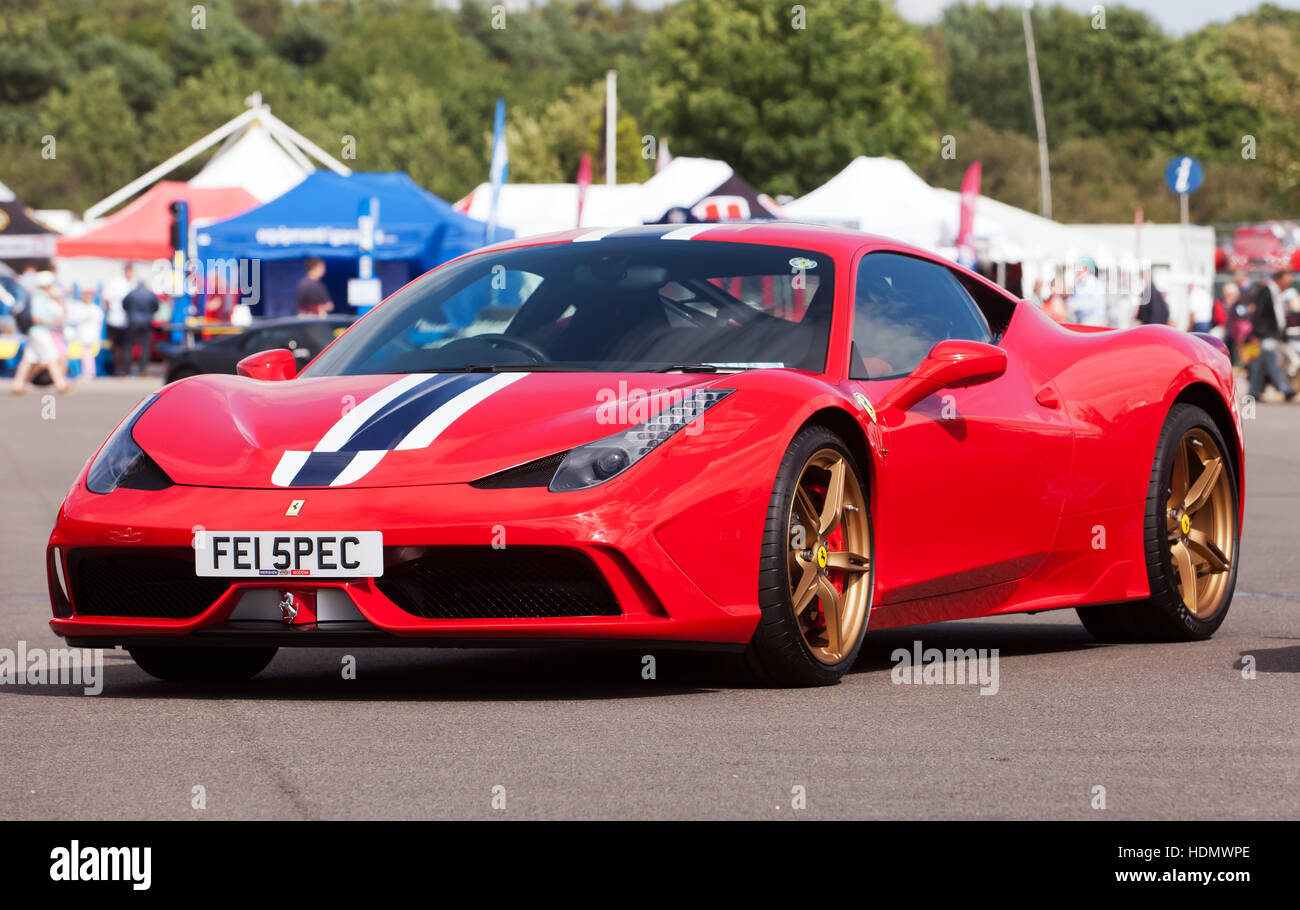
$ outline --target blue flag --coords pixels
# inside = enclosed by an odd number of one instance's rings
[[[498,216],[498,206],[501,189],[508,178],[509,163],[505,131],[506,113],[504,98],[499,98],[496,104],[495,112],[492,154],[490,166],[491,203],[486,232],[486,243],[494,243]]]

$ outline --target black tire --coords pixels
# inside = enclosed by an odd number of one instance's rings
[[[142,670],[158,679],[180,682],[223,682],[248,680],[263,670],[270,662],[278,649],[274,647],[248,648],[159,646],[130,648],[128,652]]]
[[[1215,423],[1205,411],[1191,404],[1178,403],[1170,411],[1159,438],[1150,479],[1144,522],[1144,550],[1150,596],[1144,601],[1084,607],[1076,609],[1082,624],[1096,638],[1105,642],[1182,642],[1209,639],[1223,622],[1230,606],[1238,570],[1240,536],[1238,482],[1232,454]],[[1176,450],[1186,433],[1197,428],[1209,434],[1221,452],[1231,492],[1234,548],[1226,588],[1221,605],[1205,619],[1197,617],[1185,605],[1179,591],[1166,526],[1166,512]]]
[[[797,624],[791,600],[787,555],[790,544],[789,519],[794,488],[806,463],[818,451],[828,448],[838,451],[855,473],[865,496],[868,488],[852,453],[839,436],[825,427],[809,426],[800,431],[792,441],[780,465],[769,504],[760,555],[758,600],[761,612],[760,620],[744,655],[745,668],[756,681],[767,685],[802,687],[834,685],[853,666],[865,638],[871,603],[868,595],[867,616],[855,642],[842,661],[833,665],[823,663],[811,655]],[[874,561],[874,533],[869,557]]]

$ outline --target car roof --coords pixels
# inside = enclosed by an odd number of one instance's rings
[[[549,244],[660,237],[673,240],[746,242],[812,248],[838,254],[847,254],[866,246],[879,246],[892,249],[903,249],[925,258],[935,259],[934,253],[886,238],[847,228],[785,220],[767,221],[674,224],[658,224],[616,227],[585,227],[503,241],[481,249],[468,255]]]

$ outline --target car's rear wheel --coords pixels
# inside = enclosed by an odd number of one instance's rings
[[[852,454],[839,436],[824,427],[812,426],[797,434],[781,463],[771,497],[761,553],[759,593],[761,619],[746,652],[746,665],[760,681],[779,685],[808,686],[834,684],[852,667],[863,642],[871,605],[873,544],[872,527],[865,484]]]
[[[170,681],[197,682],[242,681],[252,678],[268,665],[277,651],[276,647],[245,648],[166,646],[146,647],[128,648],[133,659],[145,672],[159,679]]]
[[[1239,540],[1238,484],[1228,448],[1213,420],[1200,408],[1182,402],[1171,409],[1158,443],[1148,494],[1144,538],[1150,597],[1142,602],[1078,608],[1079,617],[1089,632],[1102,641],[1194,641],[1209,638],[1225,619],[1235,586]]]

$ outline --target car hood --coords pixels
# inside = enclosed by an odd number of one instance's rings
[[[607,436],[638,422],[695,387],[736,387],[737,374],[536,373],[421,374],[300,378],[278,382],[223,375],[202,375],[168,386],[135,423],[132,436],[176,484],[240,488],[324,487],[329,486],[380,487],[467,482]]]

